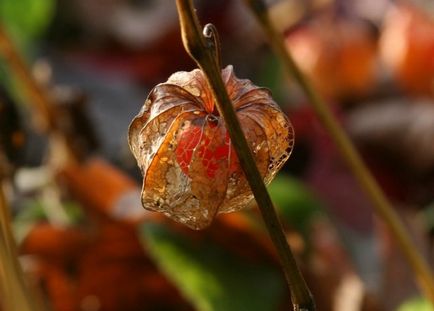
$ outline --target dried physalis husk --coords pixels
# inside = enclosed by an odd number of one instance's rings
[[[212,93],[202,72],[197,69],[190,72],[177,72],[170,77],[167,82],[157,85],[150,93],[142,109],[132,122],[129,129],[129,144],[143,175],[142,203],[145,209],[161,212],[169,217],[194,229],[201,229],[208,226],[216,214],[241,210],[253,197],[251,190],[239,164],[223,119],[216,109]],[[258,168],[267,185],[291,154],[294,141],[293,129],[289,121],[274,101],[267,89],[255,87],[249,80],[242,80],[235,77],[232,66],[228,66],[222,72],[223,80],[247,140],[253,153]]]

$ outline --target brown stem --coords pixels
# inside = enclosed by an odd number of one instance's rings
[[[6,198],[3,189],[3,183],[0,179],[0,291],[2,300],[0,301],[3,306],[3,310],[11,310],[34,311],[39,310],[32,298],[29,289],[27,288],[23,273],[18,258],[15,242],[10,224],[10,218]]]
[[[54,128],[55,123],[54,121],[53,106],[50,98],[46,92],[37,84],[30,71],[29,68],[11,40],[5,31],[3,26],[0,23],[0,57],[4,58],[4,59],[19,82],[26,92],[31,104],[33,104],[35,109],[37,110],[38,124],[43,131]]]
[[[52,98],[46,89],[37,82],[33,76],[29,67],[26,63],[19,51],[0,23],[0,59],[4,59],[11,73],[23,89],[28,99],[29,104],[33,105],[34,117],[39,130],[50,137],[51,146],[56,146],[57,150],[61,152],[63,157],[60,162],[73,161],[77,162],[79,160],[74,153],[74,146],[70,145],[67,138],[59,128],[56,118],[56,105]]]
[[[184,47],[205,74],[209,85],[213,92],[219,112],[223,117],[241,166],[246,176],[272,240],[279,254],[285,275],[289,285],[294,310],[300,310],[311,311],[315,310],[313,298],[297,265],[286,239],[283,229],[275,211],[270,197],[264,184],[261,176],[257,168],[252,154],[239,123],[221,76],[221,70],[216,59],[217,53],[213,49],[218,48],[218,44],[210,44],[202,34],[199,22],[192,6],[191,0],[177,0],[177,6],[179,15]]]
[[[364,163],[350,139],[342,127],[337,121],[326,103],[319,95],[305,76],[301,71],[293,59],[290,52],[285,47],[283,38],[273,27],[269,19],[266,7],[262,0],[244,0],[251,9],[269,38],[270,43],[281,60],[286,70],[294,79],[305,93],[320,120],[325,128],[329,133],[350,168],[364,190],[371,199],[375,211],[388,227],[397,242],[407,261],[414,271],[420,286],[426,296],[434,304],[434,280],[428,264],[416,249],[404,226],[382,190]]]

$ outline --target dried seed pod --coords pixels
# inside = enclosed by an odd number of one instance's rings
[[[157,85],[150,93],[142,109],[132,122],[129,129],[129,144],[143,175],[142,204],[148,210],[163,212],[169,217],[194,229],[202,229],[209,225],[216,214],[240,210],[254,197],[239,164],[223,119],[216,109],[212,93],[202,72],[197,69],[190,72],[177,72],[170,77],[167,82]],[[232,66],[228,66],[222,72],[223,79],[247,140],[254,155],[257,166],[267,185],[290,155],[294,141],[293,129],[289,121],[274,101],[267,89],[255,87],[249,80],[242,80],[235,77]]]

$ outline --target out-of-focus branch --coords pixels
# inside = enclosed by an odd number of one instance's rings
[[[269,39],[270,43],[281,60],[286,70],[298,84],[305,93],[317,116],[334,141],[348,165],[364,190],[370,198],[372,202],[376,213],[384,222],[388,227],[409,264],[415,272],[415,275],[424,294],[434,303],[434,280],[428,264],[416,249],[405,228],[389,201],[376,181],[364,163],[350,139],[332,113],[329,107],[312,86],[306,77],[301,71],[295,62],[290,53],[286,48],[281,34],[276,31],[272,25],[269,18],[266,7],[262,0],[244,0],[252,11],[263,28]]]
[[[52,102],[46,91],[41,87],[37,83],[33,77],[27,65],[16,48],[11,39],[7,34],[3,26],[0,23],[0,60],[2,57],[9,67],[11,72],[19,82],[21,87],[25,90],[29,99],[29,103],[32,104],[37,112],[37,122],[41,129],[45,132],[55,127],[53,108]]]
[[[38,304],[33,300],[29,289],[26,284],[21,266],[18,260],[18,256],[14,239],[10,223],[9,209],[3,187],[3,180],[0,179],[0,290],[1,298],[0,303],[4,310],[41,311]]]

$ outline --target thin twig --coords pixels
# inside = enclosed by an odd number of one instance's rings
[[[64,134],[58,127],[58,121],[56,121],[56,104],[50,95],[47,89],[42,86],[38,82],[33,76],[30,68],[14,43],[5,30],[3,25],[0,22],[0,60],[4,60],[8,66],[11,74],[16,80],[22,88],[27,96],[29,104],[33,107],[32,111],[38,126],[38,129],[49,137],[51,153],[56,155],[50,157],[50,169],[56,168],[61,165],[69,161],[78,162],[78,158],[74,152],[74,147],[68,141]],[[60,215],[65,215],[64,210],[57,204],[52,204],[51,213],[47,213],[49,220],[53,220]],[[66,218],[62,217],[63,221],[60,222],[67,224]]]
[[[18,260],[18,254],[11,226],[11,220],[7,200],[4,191],[4,173],[0,164],[0,291],[2,295],[1,303],[4,310],[36,311],[41,310],[40,305],[33,298],[33,296],[26,283],[21,266]],[[53,127],[54,121],[52,113],[50,109],[48,96],[37,86],[27,66],[12,42],[5,32],[3,26],[0,24],[0,59],[3,58],[26,90],[40,117],[39,123],[43,131]]]
[[[9,66],[11,71],[20,83],[20,84],[26,92],[29,99],[30,104],[32,104],[37,112],[37,120],[41,130],[45,132],[51,129],[55,128],[55,118],[53,110],[54,106],[50,97],[44,89],[37,84],[30,71],[29,68],[14,44],[4,29],[3,25],[0,24],[0,58],[3,58]]]
[[[312,296],[305,282],[288,245],[283,229],[275,211],[270,197],[257,168],[252,154],[239,123],[221,76],[221,69],[215,56],[220,54],[214,50],[220,47],[215,46],[216,36],[215,29],[207,27],[206,36],[202,35],[200,24],[192,6],[191,0],[177,0],[177,6],[179,15],[184,46],[187,51],[204,73],[215,98],[218,110],[223,117],[241,166],[246,176],[272,240],[279,254],[285,275],[289,285],[294,310],[314,311],[315,307]]]
[[[434,304],[434,281],[430,267],[415,247],[404,226],[380,187],[364,163],[350,139],[342,127],[336,120],[328,106],[325,102],[314,89],[306,77],[301,71],[294,61],[290,52],[285,48],[283,37],[273,27],[269,19],[266,7],[262,0],[244,0],[251,9],[266,33],[269,39],[270,43],[281,60],[286,70],[294,79],[305,93],[320,120],[325,128],[329,133],[362,187],[371,199],[373,203],[374,210],[385,223],[396,240],[407,261],[414,271],[420,286],[426,296]]]

